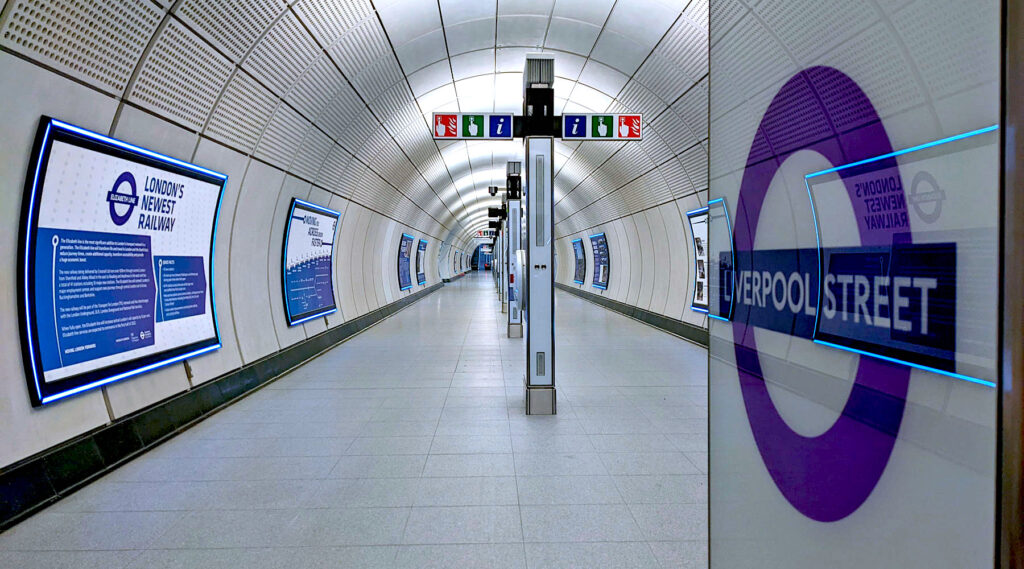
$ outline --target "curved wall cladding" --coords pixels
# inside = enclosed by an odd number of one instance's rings
[[[549,51],[557,57],[556,112],[644,112],[646,136],[640,143],[556,143],[556,238],[563,259],[571,236],[606,231],[612,259],[607,297],[700,326],[704,323],[688,312],[689,262],[682,212],[706,201],[707,1],[691,0],[675,7],[661,0],[621,2],[575,10],[567,2],[551,2],[547,17],[517,18],[532,7],[493,6],[398,0],[180,0],[98,0],[87,10],[73,0],[7,0],[0,15],[0,83],[6,104],[0,111],[9,143],[0,152],[5,177],[0,183],[6,230],[0,232],[0,256],[14,275],[23,176],[38,119],[44,113],[229,175],[216,236],[216,304],[224,346],[216,352],[40,410],[31,410],[21,382],[8,380],[0,389],[0,419],[23,434],[0,441],[0,469],[68,439],[319,336],[409,297],[418,289],[400,291],[395,264],[401,233],[428,240],[425,289],[452,277],[456,252],[471,253],[480,241],[471,236],[486,226],[487,186],[504,182],[505,163],[520,156],[521,144],[435,143],[428,124],[431,110],[462,105],[520,110],[523,56],[530,51]],[[284,227],[282,213],[295,196],[341,211],[334,263],[337,312],[292,328],[284,324],[279,268]],[[0,319],[15,322],[17,292],[11,279],[0,283]],[[23,374],[17,341],[0,345],[4,377]],[[544,33],[566,23],[593,33]]]
[[[39,117],[47,115],[228,174],[216,235],[216,307],[223,346],[220,350],[36,410],[28,404],[17,327],[17,292],[14,278],[0,280],[0,317],[6,322],[0,370],[7,379],[0,387],[0,421],[19,434],[0,441],[0,472],[38,453],[283,351],[415,293],[399,291],[395,267],[398,237],[403,231],[429,240],[427,267],[437,267],[438,245],[457,223],[408,160],[405,188],[389,184],[390,174],[355,157],[327,122],[312,123],[325,113],[373,113],[325,53],[321,42],[352,23],[312,9],[288,8],[281,2],[181,2],[173,14],[150,0],[99,2],[86,14],[79,2],[35,0],[7,2],[0,23],[0,89],[8,102],[0,112],[9,142],[0,152],[2,171],[8,173],[0,182],[5,231],[0,232],[0,253],[8,275],[17,274],[17,244],[24,179]],[[288,328],[284,317],[280,268],[287,208],[293,196],[341,211],[334,263],[337,313]],[[436,270],[427,270],[427,289],[441,281]],[[359,203],[367,188],[378,197],[375,203]],[[376,137],[372,143],[397,147],[392,139]],[[414,185],[419,192],[415,203],[406,196]],[[384,151],[362,144],[367,155]],[[303,50],[287,49],[300,42]],[[379,121],[375,130],[387,133]]]

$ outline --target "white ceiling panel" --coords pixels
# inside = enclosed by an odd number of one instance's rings
[[[610,11],[616,0],[556,0],[554,8],[553,15],[568,18],[578,19],[598,26],[602,26],[608,17]]]
[[[425,93],[432,91],[443,85],[452,81],[451,67],[448,60],[442,60],[425,67],[408,76],[408,80],[412,89],[414,96],[419,97]]]
[[[546,17],[551,13],[552,8],[550,0],[498,0],[498,14],[502,16],[525,14],[539,15]]]
[[[420,0],[394,0],[383,5],[377,4],[377,11],[392,40],[396,44],[402,44],[428,33],[433,30],[438,29],[441,25],[440,15],[437,3]]]
[[[495,42],[495,18],[476,20],[446,27],[446,36],[449,54],[455,55],[472,51],[493,47]]]
[[[442,29],[438,29],[404,44],[395,46],[395,50],[404,71],[408,74],[416,71],[427,65],[447,58],[447,54]]]
[[[545,16],[501,16],[498,21],[498,46],[533,46],[540,47],[544,39],[549,19]]]
[[[451,70],[456,80],[483,74],[493,74],[495,69],[495,49],[485,49],[462,54],[451,57],[450,61],[451,65]]]
[[[583,83],[603,92],[608,95],[614,97],[619,93],[629,78],[625,75],[613,69],[594,60],[590,60],[585,66],[580,76],[579,82]]]
[[[643,62],[650,52],[650,50],[624,36],[617,33],[605,30],[598,39],[591,57],[600,61],[628,75],[632,75]]]
[[[545,47],[571,52],[585,56],[589,54],[593,47],[601,30],[599,26],[573,19],[563,18],[552,18],[545,42]]]

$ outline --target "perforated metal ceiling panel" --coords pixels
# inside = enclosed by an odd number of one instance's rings
[[[485,193],[487,185],[503,183],[505,162],[522,158],[522,143],[436,143],[430,134],[430,114],[438,110],[520,112],[522,105],[522,72],[525,54],[542,50],[556,57],[556,112],[643,112],[646,132],[641,144],[557,142],[555,162],[558,233],[584,230],[706,187],[708,0],[376,0],[10,0],[0,30],[0,45],[87,84],[352,200],[421,231],[440,231],[439,239],[458,242],[486,221],[486,208],[499,202]],[[749,7],[736,0],[715,3],[726,20],[745,27],[746,42],[737,47],[758,55],[748,65],[726,70],[723,80],[734,84],[747,73],[772,78],[788,72],[776,44],[751,18],[740,19]],[[871,33],[872,19],[856,13],[850,3],[828,0],[816,8],[835,20],[836,36],[820,40],[840,42],[843,34]],[[758,2],[753,9],[779,33],[798,29],[805,14],[791,13],[783,3]],[[711,112],[728,116],[740,129],[747,119],[736,105],[757,94],[740,93]],[[906,91],[878,104],[886,112],[919,104],[921,94]],[[941,91],[942,70],[923,69],[924,81]],[[911,37],[917,28],[910,19],[898,22]],[[970,65],[970,53],[954,60]],[[899,68],[902,62],[878,62]],[[960,20],[972,25],[969,12]]]

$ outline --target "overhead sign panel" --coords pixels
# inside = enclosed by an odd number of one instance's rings
[[[562,116],[562,138],[570,140],[574,139],[583,140],[642,140],[643,123],[641,114],[567,114]]]
[[[226,176],[46,117],[42,118],[27,181],[20,259],[22,323],[26,371],[32,403],[38,406],[221,347],[214,309],[213,247],[217,214]]]
[[[433,138],[439,140],[511,140],[513,136],[513,114],[467,113],[433,113]]]

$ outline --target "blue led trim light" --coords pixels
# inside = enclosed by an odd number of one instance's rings
[[[870,163],[890,158],[901,156],[905,154],[930,148],[952,142],[998,130],[999,125],[993,125],[988,127],[942,139],[920,145],[847,164],[809,174],[804,178],[811,178]]]
[[[721,203],[723,211],[725,215],[727,226],[727,234],[730,240],[730,247],[732,262],[732,289],[734,297],[736,292],[737,273],[735,245],[733,241],[733,233],[728,208],[723,197],[710,200],[707,204],[706,208],[710,213],[710,208],[712,204]],[[724,317],[718,315],[714,315],[708,312],[709,316],[721,321],[731,321],[736,303],[733,297],[729,307],[729,314]],[[710,246],[711,235],[710,228],[710,214],[709,216],[709,252]]]
[[[814,343],[846,351],[868,356],[890,362],[915,368],[947,376],[969,382],[992,387],[997,385],[993,382],[919,364],[870,352],[832,343],[822,340],[815,339]]]
[[[146,149],[136,146],[60,121],[56,119],[52,119],[51,124],[62,129],[114,146],[153,158],[163,162],[170,163],[182,168],[224,180],[227,180],[227,175],[192,164]]]
[[[45,123],[45,130],[40,142],[29,195],[27,212],[24,223],[30,224],[26,229],[24,264],[25,323],[29,344],[26,350],[29,355],[29,364],[37,400],[43,405],[193,357],[222,348],[216,307],[215,278],[216,239],[224,185],[228,179],[227,175],[143,148],[49,117]],[[30,288],[31,248],[38,222],[35,209],[37,196],[40,191],[40,175],[51,144],[52,131],[64,131],[164,163],[218,180],[221,184],[215,209],[211,242],[209,273],[210,278],[208,284],[215,336],[215,343],[189,352],[151,363],[141,367],[123,372],[60,392],[44,396],[40,381],[42,377],[35,355],[37,346],[31,337],[34,329],[32,317],[32,293]]]
[[[336,211],[327,208],[307,201],[296,198],[294,198],[294,203],[302,205],[306,207],[335,217],[336,218],[340,218],[340,213]],[[294,207],[291,209],[294,210]]]
[[[810,179],[883,160],[897,157],[999,130],[999,124],[983,128],[870,158],[808,174],[805,177],[805,186],[807,191],[813,217],[818,254],[818,307],[822,306],[822,298],[824,293],[823,254],[820,226],[816,213],[815,201],[810,186]],[[817,339],[821,309],[815,313],[815,322],[812,339],[814,343],[829,347],[863,355],[973,383],[995,388],[994,382],[919,364],[913,362]]]
[[[209,346],[165,360],[153,363],[143,367],[100,380],[53,395],[41,398],[41,402],[45,404],[104,385],[121,380],[162,367],[166,365],[180,361],[221,348],[221,343]]]

